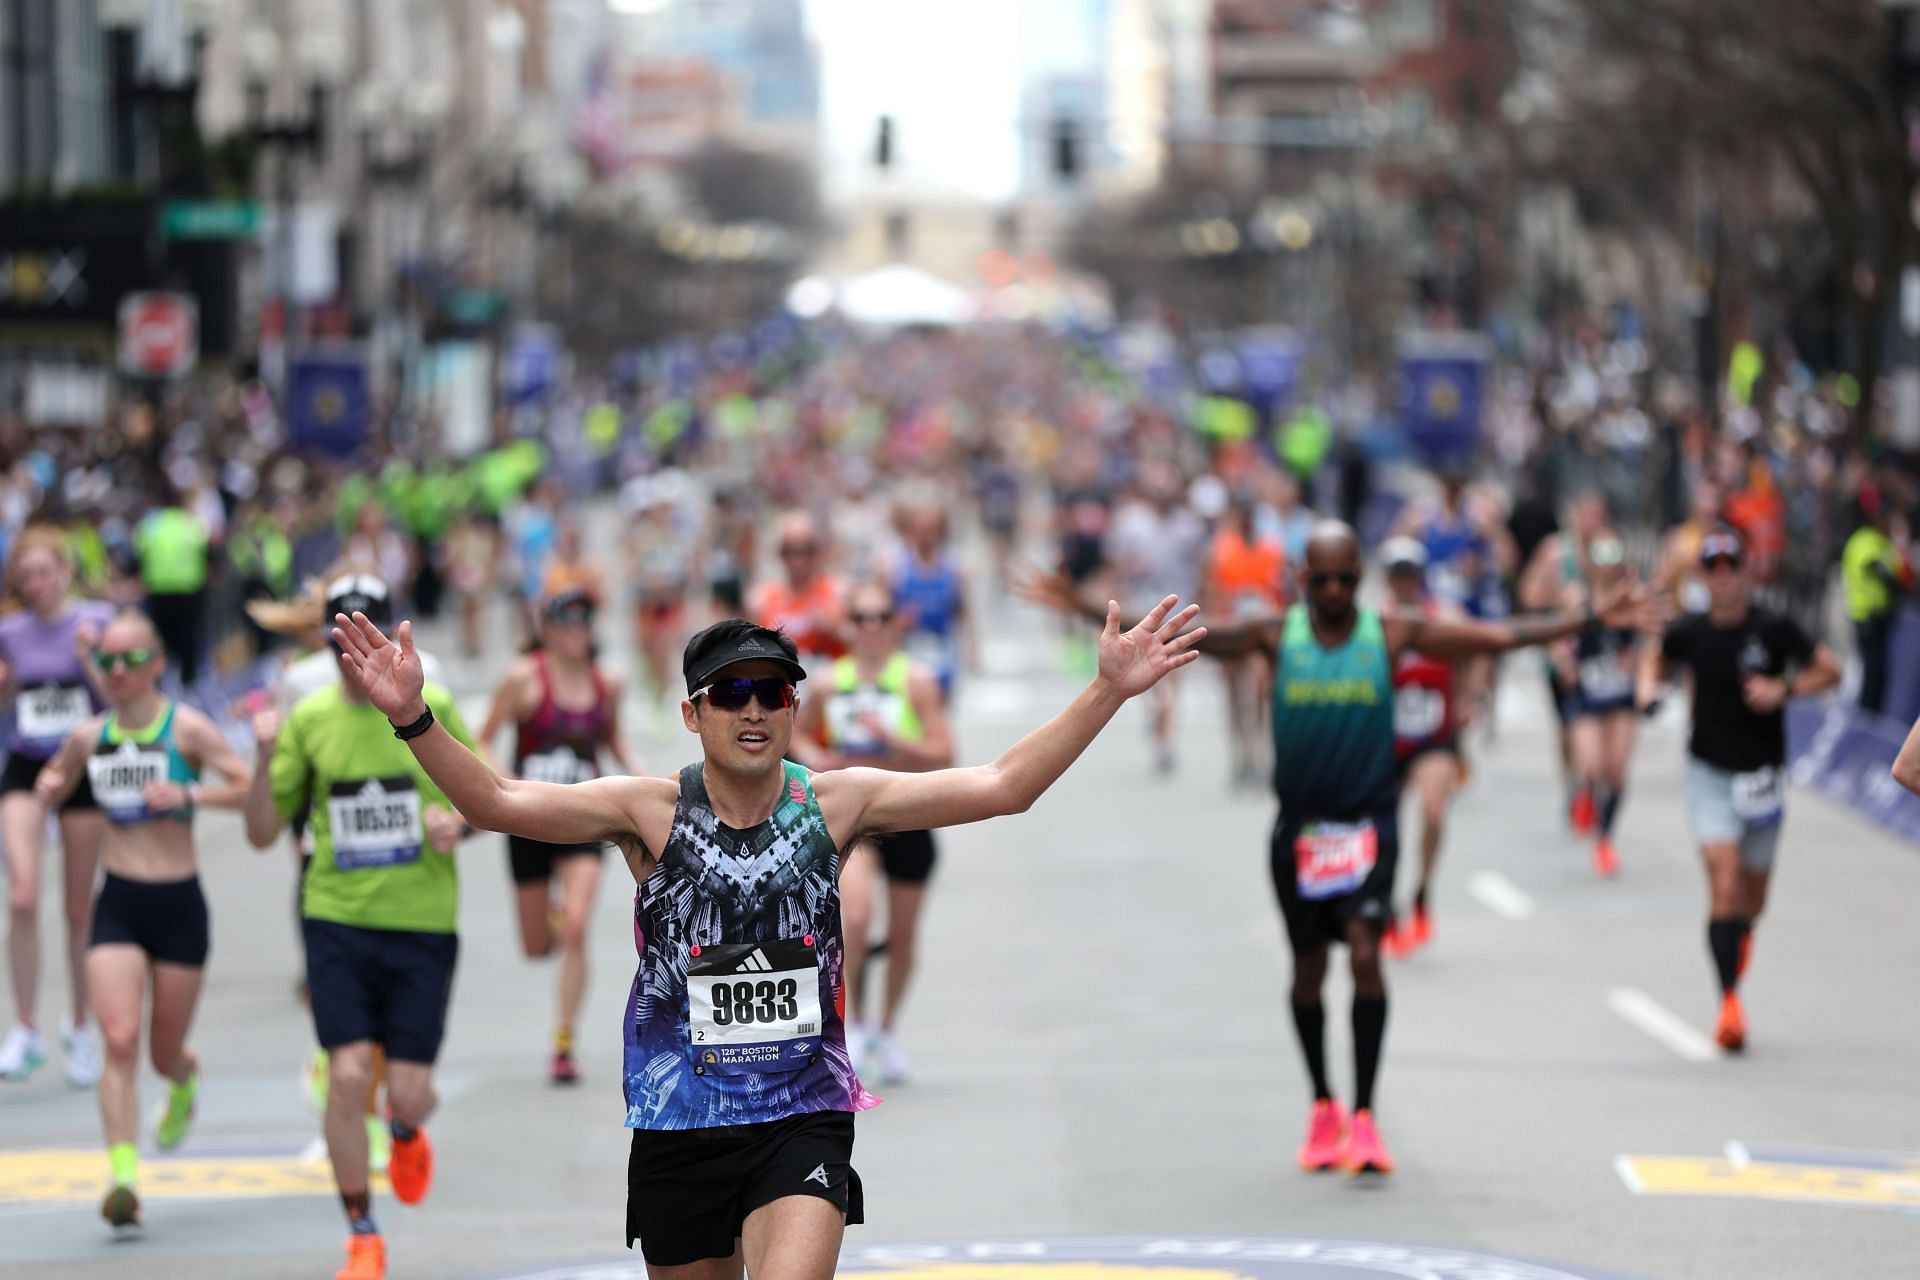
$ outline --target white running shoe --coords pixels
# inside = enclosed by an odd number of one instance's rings
[[[874,1056],[878,1062],[878,1079],[882,1084],[895,1085],[908,1082],[912,1076],[908,1057],[890,1032],[884,1030],[877,1033],[874,1039]]]
[[[66,1060],[66,1080],[76,1088],[92,1088],[97,1084],[102,1073],[102,1064],[97,1044],[88,1024],[83,1021],[76,1024],[62,1026],[62,1045]]]
[[[0,1078],[13,1081],[24,1081],[46,1061],[45,1047],[41,1036],[37,1031],[22,1024],[16,1024],[9,1032],[4,1042],[0,1042]]]
[[[849,1058],[856,1076],[863,1077],[869,1075],[873,1066],[873,1031],[864,1023],[849,1021],[845,1025],[845,1034]]]

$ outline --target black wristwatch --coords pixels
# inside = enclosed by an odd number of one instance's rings
[[[393,731],[396,738],[406,742],[427,732],[436,721],[429,705],[418,719],[404,726],[394,726]]]

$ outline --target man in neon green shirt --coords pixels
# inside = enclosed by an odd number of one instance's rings
[[[1879,491],[1868,486],[1859,497],[1861,523],[1843,548],[1842,570],[1848,615],[1854,626],[1862,668],[1859,702],[1861,709],[1878,714],[1883,709],[1886,689],[1887,652],[1898,593],[1903,591],[1904,557],[1888,534],[1888,522]]]
[[[211,538],[205,523],[178,500],[150,511],[134,529],[133,544],[139,573],[147,595],[146,609],[184,686],[191,687],[198,678],[202,654],[205,599]]]
[[[273,712],[255,719],[262,758],[246,806],[247,836],[256,849],[273,844],[287,819],[309,808],[313,855],[302,877],[301,910],[311,1004],[318,1040],[330,1060],[325,1130],[336,1182],[352,1233],[345,1276],[378,1280],[384,1275],[384,1245],[371,1216],[366,1100],[372,1084],[374,1044],[385,1047],[393,1144],[388,1173],[396,1198],[411,1205],[424,1197],[432,1179],[432,1153],[422,1126],[435,1105],[432,1071],[440,1047],[457,953],[457,880],[453,850],[469,829],[446,797],[355,685],[344,680],[301,698],[279,724]],[[373,575],[347,573],[327,585],[326,614],[359,612],[391,618],[387,585]],[[428,685],[425,699],[456,738],[471,748],[472,740],[448,691]]]

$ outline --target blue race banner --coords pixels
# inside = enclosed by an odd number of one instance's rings
[[[1890,770],[1904,738],[1905,728],[1896,722],[1868,714],[1840,701],[1812,702],[1801,700],[1788,704],[1789,774],[1793,782],[1816,788],[1833,801],[1854,810],[1909,840],[1920,841],[1920,799],[1893,780]]]
[[[507,404],[516,407],[545,400],[562,382],[565,353],[557,333],[548,326],[526,326],[515,333],[503,357],[501,378],[503,397]]]
[[[1410,335],[1401,344],[1401,420],[1412,453],[1431,467],[1459,466],[1470,462],[1478,446],[1485,379],[1490,353],[1488,341],[1478,334],[1425,333]]]
[[[369,373],[364,352],[357,347],[300,352],[293,360],[288,380],[287,412],[290,440],[297,450],[346,457],[358,452],[365,443],[371,412]]]
[[[1256,410],[1262,420],[1269,420],[1277,410],[1291,399],[1297,378],[1301,355],[1299,344],[1290,334],[1270,331],[1250,331],[1240,336],[1237,347],[1242,383],[1241,394]]]

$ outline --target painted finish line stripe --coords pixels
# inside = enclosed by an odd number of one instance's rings
[[[1685,1060],[1696,1062],[1712,1061],[1721,1055],[1712,1041],[1639,989],[1615,986],[1607,991],[1606,1002],[1609,1008],[1623,1019]]]
[[[331,1170],[324,1160],[311,1161],[295,1154],[240,1157],[171,1157],[143,1159],[139,1189],[142,1200],[189,1199],[242,1199],[287,1196],[332,1196],[335,1191]],[[105,1152],[96,1148],[71,1148],[0,1152],[0,1213],[97,1204],[108,1173]],[[374,1175],[374,1187],[385,1187],[385,1177]]]
[[[1493,871],[1474,871],[1467,882],[1468,892],[1494,914],[1510,920],[1525,920],[1531,918],[1536,910],[1533,900],[1507,877]]]

